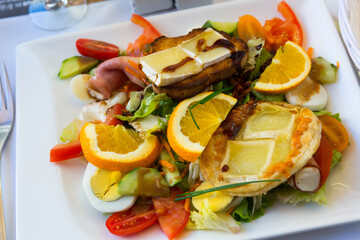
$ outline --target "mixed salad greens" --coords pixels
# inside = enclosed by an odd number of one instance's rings
[[[276,201],[295,205],[300,203],[315,202],[321,204],[326,204],[326,179],[330,172],[341,160],[342,154],[349,142],[346,131],[338,113],[334,114],[323,108],[312,109],[316,116],[326,116],[320,119],[325,138],[330,142],[330,147],[319,147],[317,158],[322,178],[322,185],[317,192],[302,191],[285,182],[264,195],[245,197],[222,196],[221,190],[227,187],[214,188],[210,187],[203,189],[199,188],[204,181],[198,161],[192,162],[184,161],[168,143],[166,131],[169,118],[180,101],[169,97],[166,93],[156,94],[141,70],[135,66],[136,69],[126,68],[126,72],[143,80],[145,88],[135,84],[131,81],[124,82],[113,96],[105,101],[96,101],[93,96],[73,93],[81,98],[92,102],[83,108],[80,116],[63,129],[60,139],[63,143],[55,146],[50,152],[50,162],[56,162],[83,156],[83,147],[78,135],[86,122],[124,127],[131,134],[139,134],[142,139],[148,134],[157,136],[161,143],[161,150],[155,160],[149,166],[135,168],[130,171],[124,172],[105,169],[102,176],[113,181],[104,193],[96,192],[91,184],[92,192],[106,204],[124,196],[138,196],[119,203],[120,208],[103,212],[114,212],[105,223],[111,233],[121,236],[134,234],[158,222],[163,232],[171,239],[177,236],[185,229],[213,229],[235,233],[240,230],[239,224],[253,221],[264,215],[267,209]],[[271,63],[276,51],[282,48],[287,41],[291,41],[301,46],[303,42],[303,33],[301,25],[291,8],[283,1],[278,6],[278,11],[283,15],[284,20],[277,18],[267,20],[263,27],[257,19],[249,15],[241,16],[238,22],[215,22],[210,20],[203,24],[203,28],[212,28],[218,31],[223,31],[246,42],[249,50],[249,57],[243,70],[232,77],[210,86],[212,94],[193,105],[189,110],[195,124],[199,128],[191,111],[197,104],[204,104],[222,92],[237,99],[236,106],[255,101],[289,102],[287,93],[273,94],[259,93],[254,87],[260,76]],[[95,40],[80,39],[75,43],[81,55],[65,59],[59,73],[59,79],[65,79],[83,74],[80,81],[95,75],[97,66],[108,59],[124,56],[138,57],[147,54],[151,43],[161,35],[150,23],[140,16],[134,14],[131,21],[143,28],[144,32],[135,42],[130,44],[124,53],[115,45]],[[330,84],[336,82],[338,67],[321,57],[312,57],[312,48],[307,52],[312,58],[312,68],[309,74],[311,79],[321,84]],[[191,202],[189,198],[210,193],[197,207],[195,201]],[[222,205],[221,211],[214,211],[212,205]],[[101,169],[96,169],[93,174],[99,176]],[[93,178],[85,180],[96,185]]]

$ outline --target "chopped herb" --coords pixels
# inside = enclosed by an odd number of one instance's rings
[[[196,122],[195,118],[194,118],[191,110],[196,106],[200,104],[204,104],[209,101],[215,97],[219,94],[227,91],[233,89],[233,86],[230,87],[221,89],[214,92],[202,99],[189,108],[189,111],[192,118],[197,128],[200,129]]]
[[[273,179],[275,180],[269,179],[271,180],[261,180],[251,181],[239,183],[230,184],[216,187],[211,188],[197,191],[185,193],[177,195],[177,197],[181,197],[179,198],[177,198],[173,201],[179,201],[185,199],[190,198],[204,194],[211,192],[218,191],[230,188],[241,186],[253,183],[267,182],[271,182],[280,181],[279,179]]]

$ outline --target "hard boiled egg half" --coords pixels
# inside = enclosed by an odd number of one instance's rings
[[[291,104],[311,109],[313,111],[317,111],[325,108],[328,98],[327,93],[324,87],[319,83],[313,80],[309,77],[308,77],[296,87],[285,94],[286,100]]]
[[[117,185],[121,178],[121,173],[117,171],[111,171],[100,169],[96,167],[89,162],[84,173],[83,182],[83,186],[87,197],[91,205],[96,209],[101,212],[105,213],[109,213],[127,210],[134,204],[136,200],[136,196],[122,196],[118,194],[117,189]]]

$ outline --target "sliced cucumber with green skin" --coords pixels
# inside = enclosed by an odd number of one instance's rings
[[[170,194],[168,185],[161,175],[156,169],[150,168],[138,167],[128,173],[122,178],[118,184],[118,193],[121,195],[151,197],[166,197]]]
[[[77,75],[77,74],[86,73],[91,69],[98,64],[98,60],[94,58],[82,56],[75,56],[64,60],[62,63],[58,76],[60,79],[64,79]]]
[[[321,57],[317,57],[317,58],[312,59],[312,63],[311,70],[309,74],[310,78],[314,80],[319,82],[323,84],[332,83],[336,82],[337,78],[337,74],[338,68],[333,64],[329,62],[325,59]]]
[[[219,31],[223,31],[233,36],[237,29],[238,22],[216,22],[208,20],[202,27],[203,28],[212,28]]]
[[[174,166],[174,171],[171,172],[168,168],[163,167],[163,170],[165,179],[169,186],[171,186],[171,187],[175,185],[181,181],[181,179],[179,171],[174,161],[166,149],[163,149],[160,155],[160,160],[165,160],[169,162],[170,164]]]
[[[89,75],[94,76],[95,76],[95,72],[97,68],[97,67],[98,66],[94,67],[89,71]]]

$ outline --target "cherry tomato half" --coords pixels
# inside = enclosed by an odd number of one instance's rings
[[[322,127],[323,134],[329,141],[333,147],[335,149],[340,152],[344,151],[347,147],[349,143],[349,137],[346,129],[340,121],[333,117],[325,114],[326,115],[323,115],[318,117],[321,123]]]
[[[71,142],[63,144],[59,144],[53,147],[50,152],[50,162],[55,162],[72,159],[83,155],[81,145],[79,140],[76,140]]]
[[[143,230],[149,227],[155,223],[157,219],[157,216],[152,206],[153,205],[136,205],[127,210],[113,214],[106,220],[106,226],[111,233],[118,236],[125,236],[134,234]]]
[[[278,18],[274,18],[266,21],[263,27],[265,34],[266,41],[264,46],[270,51],[275,52],[278,48],[282,46],[289,40],[301,46],[303,42],[303,34],[302,29],[298,20],[295,14],[288,4],[284,0],[278,4],[278,10],[283,16],[285,20],[282,20]]]
[[[118,56],[119,54],[119,48],[115,45],[107,43],[102,41],[87,39],[78,39],[76,42],[76,47],[79,53],[84,56],[92,57],[97,59],[104,60],[110,59]]]
[[[321,175],[321,179],[320,186],[322,186],[326,181],[329,175],[331,168],[332,159],[333,153],[333,149],[329,141],[324,137],[322,137],[320,143],[320,145],[318,149],[313,156],[318,165],[320,169]]]
[[[176,202],[174,200],[178,194],[183,193],[178,189],[172,189],[171,196],[166,198],[153,198],[154,207],[158,216],[159,223],[162,230],[169,239],[173,239],[183,231],[187,224],[189,220],[190,212],[186,211],[184,206],[185,200],[180,201]]]
[[[106,119],[104,123],[108,125],[112,125],[117,126],[115,125],[121,124],[122,126],[123,122],[122,121],[115,117],[113,116],[116,115],[122,115],[125,109],[125,106],[121,104],[118,103],[108,110],[108,111]]]
[[[261,38],[265,41],[265,34],[261,24],[260,23],[256,18],[251,15],[245,15],[241,17],[240,16],[238,23],[238,28],[237,28],[239,36],[242,40],[246,42],[252,38],[254,37],[257,38]]]

